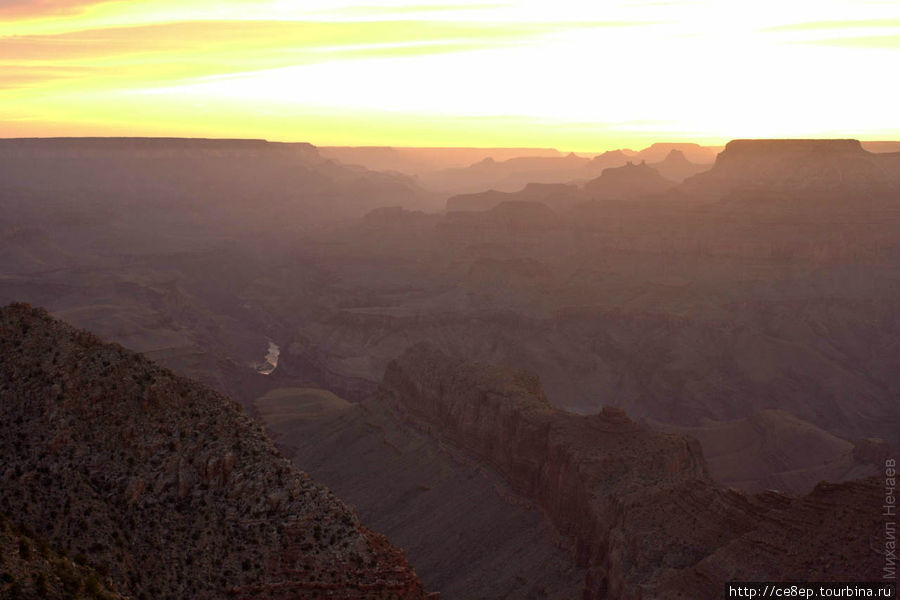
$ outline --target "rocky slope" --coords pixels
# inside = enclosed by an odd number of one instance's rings
[[[380,536],[361,526],[354,512],[282,457],[257,425],[232,402],[205,387],[176,376],[137,355],[52,319],[46,312],[19,304],[0,309],[0,511],[69,555],[106,572],[114,588],[134,598],[286,598],[307,597],[372,598],[424,598],[428,596],[401,553]]]
[[[110,579],[87,565],[81,556],[70,558],[52,548],[45,539],[36,539],[31,532],[11,522],[0,513],[0,598],[12,600],[62,600],[81,597],[91,600],[118,600],[124,597],[114,591]]]
[[[753,497],[716,487],[708,477],[698,443],[690,438],[656,433],[634,423],[620,411],[611,408],[592,416],[576,416],[553,409],[547,402],[536,377],[519,372],[453,359],[426,345],[418,345],[388,366],[377,401],[388,405],[411,424],[478,459],[506,478],[515,489],[536,501],[571,544],[577,562],[588,567],[584,588],[584,598],[677,598],[695,578],[706,577],[704,591],[695,598],[716,598],[729,577],[804,579],[812,572],[826,579],[877,577],[880,559],[866,544],[877,528],[878,486],[870,480],[835,486],[819,486],[810,497],[799,499],[772,493]],[[781,528],[814,537],[819,544],[801,551],[791,546]],[[842,539],[825,536],[829,525],[842,531]],[[756,550],[745,556],[735,550],[750,545]],[[844,558],[835,561],[833,554],[843,551]]]

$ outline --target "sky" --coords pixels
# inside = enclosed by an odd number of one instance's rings
[[[446,0],[0,0],[0,137],[109,135],[261,138],[338,145],[555,147],[562,150],[589,151],[643,146],[655,141],[692,141],[715,144],[742,137],[853,137],[866,140],[900,139],[900,0],[518,0],[450,2]]]

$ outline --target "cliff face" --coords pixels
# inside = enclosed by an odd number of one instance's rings
[[[196,383],[183,379],[116,345],[105,345],[89,333],[71,328],[24,304],[0,309],[0,511],[78,560],[109,572],[108,584],[135,598],[285,598],[306,597],[314,592],[323,597],[358,598],[423,598],[427,595],[403,556],[382,537],[361,526],[354,512],[327,490],[294,468],[235,403]]]
[[[654,432],[629,420],[622,412],[607,408],[598,415],[576,416],[549,406],[536,376],[453,359],[426,345],[417,345],[388,366],[377,399],[414,426],[463,451],[500,473],[516,490],[534,499],[561,533],[569,539],[577,561],[588,568],[584,589],[584,598],[638,598],[675,597],[682,589],[671,573],[689,572],[699,565],[718,585],[721,573],[742,573],[739,556],[723,549],[729,542],[753,535],[766,537],[772,516],[791,523],[795,500],[776,494],[749,496],[719,488],[709,480],[698,443],[690,438]],[[851,520],[846,529],[863,539],[868,519]],[[874,496],[870,488],[842,500],[851,506],[863,496]],[[766,559],[777,562],[785,548],[766,549]],[[754,572],[764,580],[767,573],[761,566]],[[800,579],[806,575],[798,570],[792,574]]]

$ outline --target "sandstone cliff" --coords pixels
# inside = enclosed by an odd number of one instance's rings
[[[178,376],[119,346],[103,344],[93,335],[70,327],[27,305],[12,305],[0,311],[0,511],[80,561],[108,572],[108,584],[134,598],[393,598],[416,599],[428,596],[403,556],[382,537],[362,527],[354,511],[283,458],[258,425],[243,414],[237,404],[200,385]]]

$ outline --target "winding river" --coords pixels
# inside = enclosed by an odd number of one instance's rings
[[[262,363],[256,366],[257,372],[263,375],[269,375],[273,373],[277,367],[280,351],[279,346],[270,340],[268,343],[268,350],[264,360]]]

